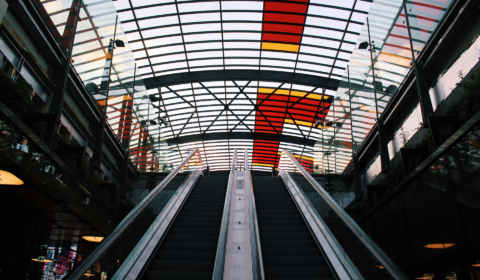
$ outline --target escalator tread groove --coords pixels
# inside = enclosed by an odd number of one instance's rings
[[[144,280],[165,279],[211,279],[213,274],[214,265],[221,222],[228,180],[228,177],[222,177],[201,177],[193,189],[165,237],[165,238],[156,254],[153,258],[143,277]]]
[[[277,279],[327,280],[334,279],[331,272],[313,237],[303,219],[293,200],[280,177],[252,176],[255,199],[257,210],[257,214],[265,275],[267,280]]]

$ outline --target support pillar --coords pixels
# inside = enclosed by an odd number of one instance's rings
[[[80,14],[80,9],[82,5],[82,0],[73,0],[71,6],[67,20],[63,36],[62,35],[61,43],[66,50],[66,55],[63,67],[60,70],[55,81],[56,84],[50,106],[50,113],[55,114],[55,119],[53,125],[47,127],[45,143],[49,146],[52,144],[53,138],[61,123],[61,116],[63,108],[65,93],[68,81],[68,77],[71,67],[73,45],[78,21]]]
[[[102,117],[99,123],[95,127],[94,135],[95,139],[93,157],[94,168],[100,169],[102,158],[103,150],[103,146],[107,116],[108,103],[109,95],[110,79],[113,61],[114,50],[115,46],[116,30],[118,19],[118,15],[115,23],[114,31],[113,40],[111,39],[109,43],[108,52],[106,53],[106,57],[105,64],[100,87],[98,94],[105,96],[104,102],[98,100],[98,104],[103,107],[101,107]]]
[[[429,90],[429,86],[426,84],[426,80],[425,73],[417,68],[418,67],[413,46],[410,29],[409,18],[408,19],[406,0],[403,0],[403,6],[405,14],[408,35],[410,44],[412,59],[412,65],[414,70],[416,81],[417,91],[420,104],[422,112],[423,122],[424,127],[429,120],[429,116],[433,114],[433,108],[428,90]]]
[[[386,139],[385,130],[383,127],[383,121],[378,119],[377,124],[378,140],[380,157],[381,163],[381,170],[383,174],[387,173],[390,169],[390,160],[389,156],[387,143]]]

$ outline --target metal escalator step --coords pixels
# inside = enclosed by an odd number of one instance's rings
[[[211,280],[212,276],[211,272],[189,271],[164,271],[150,270],[145,273],[144,279],[147,280],[156,280],[160,279],[165,280],[181,280],[190,279],[203,280],[203,279],[207,280]]]
[[[181,271],[187,268],[191,271],[206,272],[210,271],[214,265],[214,261],[181,261],[175,260],[177,261],[167,260],[153,260],[151,266],[151,270],[174,270]]]
[[[297,279],[310,278],[316,279],[323,278],[327,278],[331,277],[330,271],[327,266],[322,266],[300,267],[284,267],[278,266],[280,267],[270,267],[265,269],[266,274],[270,277],[282,279],[280,278],[293,278]]]
[[[154,257],[143,277],[144,280],[163,279],[211,279],[213,272],[217,246],[228,181],[228,177],[201,177],[190,194],[168,232],[157,253]]]
[[[265,274],[266,279],[332,279],[332,274],[304,220],[297,208],[294,202],[280,178],[276,177],[252,177],[255,198],[257,209],[257,213]]]

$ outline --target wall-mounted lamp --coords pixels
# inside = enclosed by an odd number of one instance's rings
[[[22,185],[25,183],[13,174],[9,172],[2,170],[0,170],[0,185]]]
[[[82,236],[83,239],[90,242],[101,242],[104,238],[105,237],[97,236]]]
[[[434,249],[443,249],[450,248],[456,245],[454,244],[456,243],[431,243],[433,244],[428,244],[424,246],[423,247],[423,248]]]

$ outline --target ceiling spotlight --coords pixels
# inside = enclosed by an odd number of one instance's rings
[[[158,118],[162,123],[163,124],[166,126],[169,126],[168,122],[166,121],[164,117],[160,117]]]
[[[158,123],[156,121],[152,120],[150,120],[150,124],[152,125],[156,125]]]
[[[358,49],[367,49],[369,44],[369,43],[365,41],[365,42],[360,43],[358,47]]]
[[[116,40],[115,41],[115,45],[118,47],[125,47],[125,45],[123,41],[123,40],[118,39]]]

